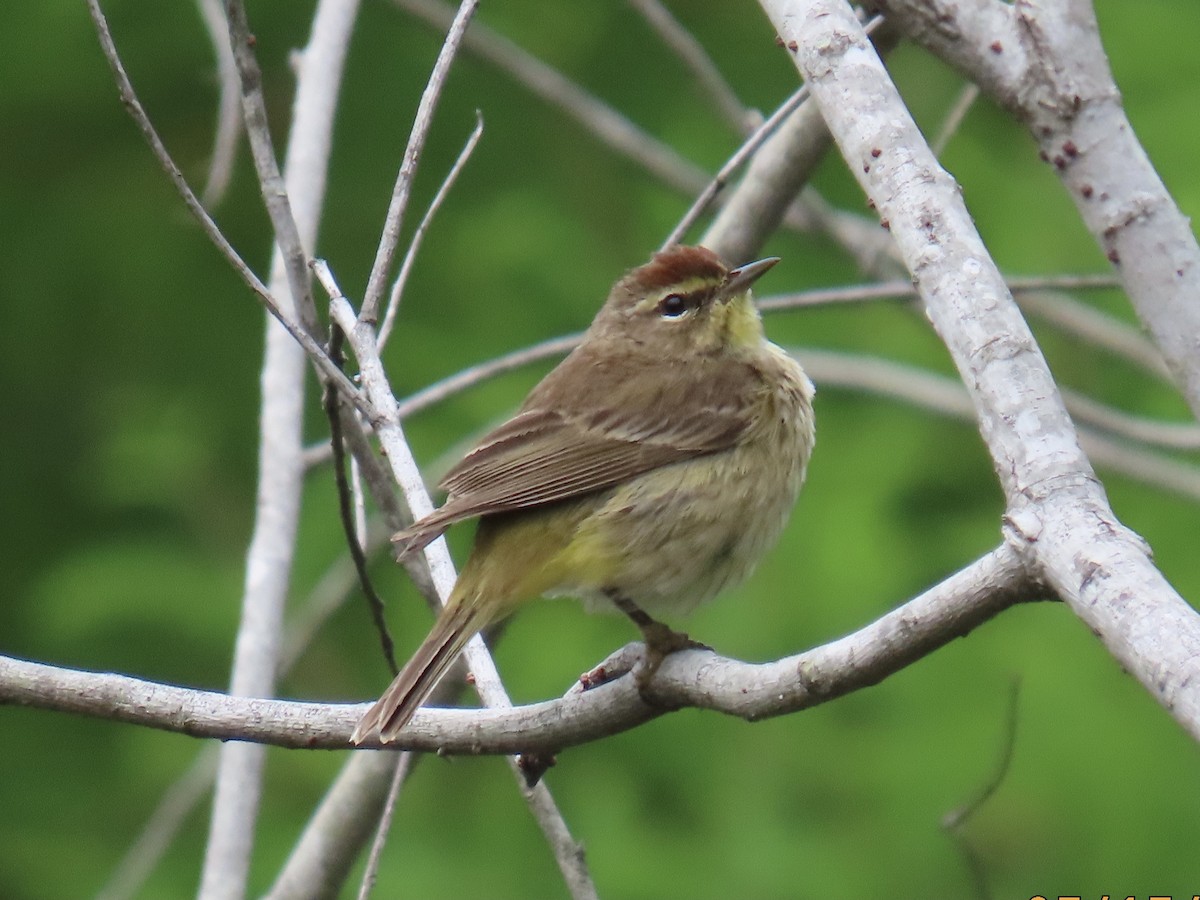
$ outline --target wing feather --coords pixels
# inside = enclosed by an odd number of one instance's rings
[[[393,537],[403,554],[418,550],[455,522],[474,516],[528,509],[608,488],[659,467],[732,447],[750,424],[754,406],[735,393],[747,389],[747,371],[731,372],[727,363],[711,369],[697,363],[697,371],[664,378],[643,370],[636,382],[599,359],[575,352],[537,387],[518,414],[491,432],[446,475],[441,484],[450,494],[443,507]],[[686,387],[686,394],[677,397],[680,384]]]

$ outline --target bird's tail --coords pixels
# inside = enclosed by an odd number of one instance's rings
[[[381,743],[393,741],[425,700],[471,638],[487,623],[477,604],[460,600],[445,607],[430,633],[383,694],[360,720],[351,738],[352,743],[359,744],[378,729]]]
[[[390,539],[394,545],[397,560],[401,560],[421,550],[443,533],[452,521],[452,516],[442,516],[440,509],[403,530],[395,533]]]

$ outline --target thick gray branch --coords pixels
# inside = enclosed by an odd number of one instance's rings
[[[1041,352],[973,225],[956,184],[934,158],[845,0],[763,0],[763,5],[794,57],[849,167],[889,227],[926,305],[927,315],[946,344],[970,394],[978,422],[1009,504],[1009,522],[1025,542],[1031,570],[1042,576],[1103,641],[1112,653],[1195,737],[1200,738],[1200,619],[1152,565],[1145,544],[1117,521],[1083,451]]]
[[[1108,63],[1090,0],[1062,0],[1052,3],[1018,0],[1013,5],[986,0],[875,0],[899,28],[961,71],[1023,122],[1039,145],[1041,158],[1053,166],[1084,222],[1119,274],[1136,312],[1154,338],[1194,414],[1200,419],[1200,260],[1200,247],[1188,221],[1170,196],[1141,145],[1125,113]]]

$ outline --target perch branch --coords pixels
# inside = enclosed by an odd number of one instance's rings
[[[674,708],[696,707],[754,720],[795,712],[877,683],[956,638],[965,635],[1014,602],[1039,598],[1039,588],[1026,577],[1021,544],[1014,531],[1007,542],[912,600],[848,636],[800,654],[766,664],[748,664],[704,650],[681,651],[666,658],[650,689],[653,706],[647,704],[630,678],[621,678],[587,691],[572,691],[562,698],[520,707],[477,709],[421,709],[390,748],[468,755],[529,752],[552,753],[633,728]],[[263,742],[288,748],[343,749],[366,704],[330,704],[245,698],[160,684],[123,675],[86,672],[0,656],[0,701],[149,726],[199,737]]]

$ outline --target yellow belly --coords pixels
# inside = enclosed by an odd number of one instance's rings
[[[546,570],[559,579],[543,591],[547,594],[581,597],[589,606],[608,603],[606,592],[617,591],[652,615],[682,615],[748,577],[765,552],[775,543],[795,503],[814,440],[810,384],[794,361],[772,347],[782,372],[753,429],[735,448],[653,470],[596,498],[595,507],[579,522],[566,546]]]
[[[455,589],[461,600],[489,606],[492,618],[499,618],[536,596],[575,596],[590,606],[612,607],[607,594],[616,591],[653,616],[685,614],[726,588],[743,581],[780,534],[797,497],[814,440],[810,382],[796,363],[770,344],[771,390],[761,397],[755,424],[733,448],[655,469],[612,489],[531,510],[483,517],[472,553]]]

